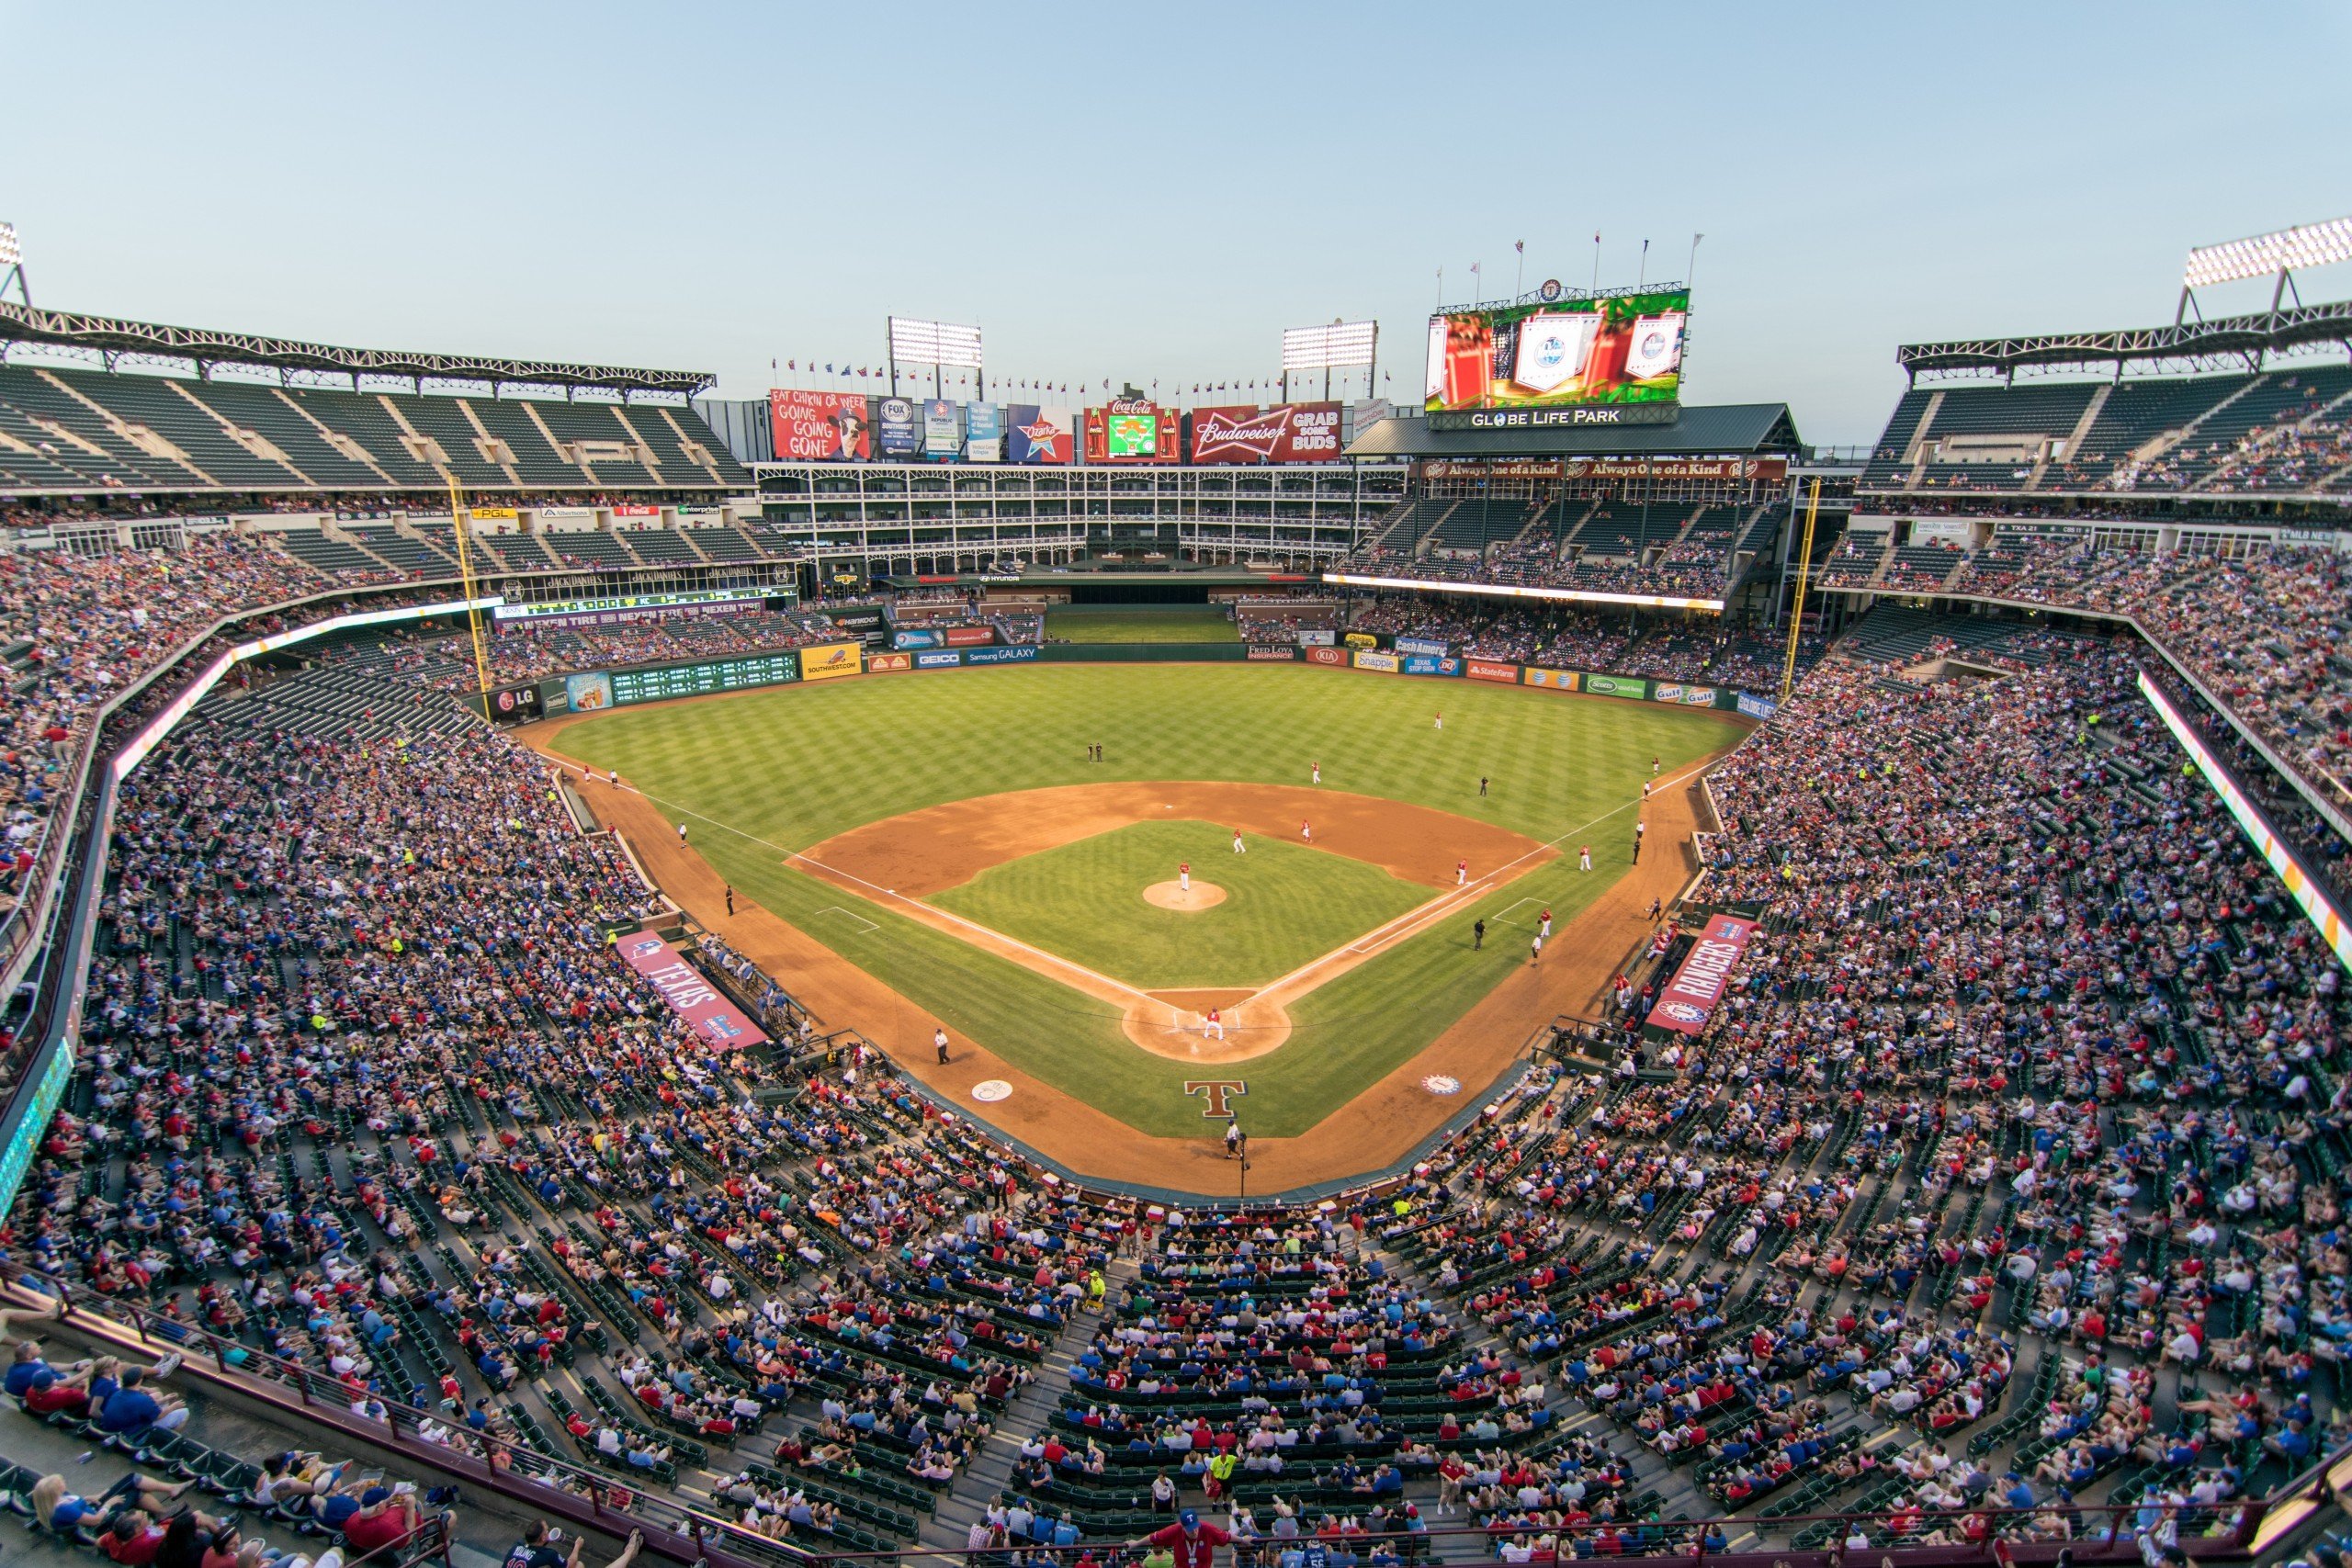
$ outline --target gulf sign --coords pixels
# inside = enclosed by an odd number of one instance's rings
[[[1755,930],[1755,921],[1721,914],[1714,916],[1658,997],[1647,1021],[1687,1035],[1697,1035],[1713,1015]]]
[[[855,642],[806,648],[798,650],[802,680],[820,681],[861,673],[863,669],[863,647]]]

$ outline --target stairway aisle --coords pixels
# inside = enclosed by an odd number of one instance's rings
[[[1105,1313],[1084,1307],[1071,1316],[1047,1350],[1035,1377],[1011,1400],[998,1420],[982,1456],[968,1464],[920,1529],[916,1548],[961,1553],[966,1546],[969,1529],[1003,1493],[1011,1492],[1021,1445],[1044,1427],[1071,1378],[1077,1353],[1095,1336]],[[1106,1281],[1105,1312],[1140,1271],[1135,1260],[1119,1257],[1104,1270]]]

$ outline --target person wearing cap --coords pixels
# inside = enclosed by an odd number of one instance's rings
[[[85,1414],[90,1402],[87,1385],[91,1373],[87,1366],[63,1376],[44,1365],[35,1375],[23,1399],[24,1407],[28,1414],[43,1417],[57,1414],[80,1415]]]
[[[173,1431],[185,1425],[190,1416],[187,1406],[174,1396],[157,1397],[142,1386],[148,1372],[135,1367],[123,1372],[120,1385],[107,1397],[97,1416],[101,1428],[108,1434],[130,1434],[150,1430]]]
[[[351,1555],[364,1557],[408,1540],[421,1527],[422,1522],[413,1493],[405,1489],[396,1492],[380,1484],[370,1485],[359,1497],[359,1506],[342,1529]]]
[[[1216,1546],[1230,1543],[1230,1533],[1218,1526],[1203,1523],[1196,1509],[1187,1507],[1182,1510],[1177,1523],[1127,1544],[1131,1550],[1147,1544],[1166,1549],[1173,1555],[1174,1568],[1213,1568]]]

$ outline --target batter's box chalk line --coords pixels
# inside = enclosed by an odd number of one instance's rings
[[[832,905],[814,911],[816,915],[836,915],[855,923],[865,934],[880,931],[878,924],[842,907]]]
[[[1495,916],[1488,918],[1487,923],[1490,927],[1499,925],[1519,927],[1524,924],[1510,918],[1521,907],[1540,904],[1540,900],[1532,897],[1523,897],[1517,899]],[[1526,929],[1533,929],[1531,923]]]

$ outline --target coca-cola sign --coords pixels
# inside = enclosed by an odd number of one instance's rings
[[[1341,455],[1341,405],[1337,402],[1287,404],[1263,410],[1248,406],[1199,409],[1193,413],[1191,461],[1195,464],[1267,464],[1336,461]]]

